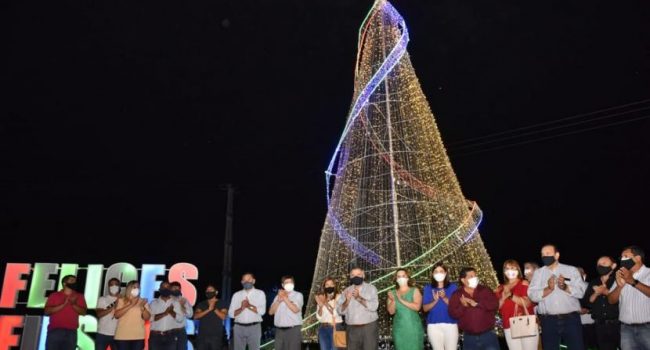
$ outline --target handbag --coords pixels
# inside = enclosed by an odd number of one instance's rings
[[[347,341],[345,328],[341,330],[337,329],[337,325],[335,317],[335,313],[331,311],[328,309],[332,315],[333,342],[335,348],[346,348],[347,346]]]
[[[333,327],[333,339],[334,347],[339,348],[346,348],[347,346],[346,330],[338,330],[336,325],[334,322]]]
[[[515,303],[515,311],[513,317],[509,318],[510,326],[510,334],[513,339],[525,337],[534,336],[538,334],[538,328],[537,319],[536,315],[530,315],[526,307],[524,307],[525,313],[527,315],[517,316],[519,304]]]

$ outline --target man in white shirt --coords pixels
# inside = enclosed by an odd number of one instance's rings
[[[350,285],[344,290],[339,298],[337,305],[337,310],[339,314],[345,316],[345,321],[347,325],[346,332],[348,350],[376,350],[378,347],[378,327],[377,323],[378,315],[377,311],[378,307],[378,292],[375,286],[365,282],[365,273],[363,269],[359,267],[351,268],[350,275]]]
[[[118,320],[114,318],[114,313],[117,299],[118,299],[120,291],[120,280],[116,278],[111,278],[108,282],[108,294],[99,298],[97,304],[96,312],[98,320],[98,328],[95,340],[95,350],[106,350],[109,345],[114,350],[118,348],[114,339],[115,332]]]
[[[269,315],[274,315],[275,335],[275,342],[274,346],[276,350],[300,350],[302,339],[301,333],[303,298],[303,294],[294,290],[295,284],[293,276],[283,276],[281,279],[283,289],[279,290],[269,310]]]
[[[621,255],[620,268],[616,273],[616,280],[611,289],[608,300],[611,304],[619,303],[619,319],[621,323],[621,350],[650,350],[650,269],[645,266],[645,253],[640,247],[636,246],[625,247]]]
[[[159,291],[160,297],[155,299],[150,303],[151,315],[151,326],[149,342],[149,348],[152,350],[176,350],[177,346],[179,332],[177,324],[184,318],[180,305],[176,299],[172,297],[172,293],[170,283],[165,281],[161,283]]]
[[[265,313],[266,301],[266,297],[263,291],[254,288],[255,278],[252,273],[247,273],[242,276],[241,282],[244,289],[237,292],[232,296],[228,314],[230,318],[234,318],[233,337],[234,350],[244,350],[248,345],[248,350],[259,350],[261,338],[261,327],[262,317]]]
[[[546,350],[552,350],[559,349],[561,341],[572,350],[580,350],[584,349],[583,333],[580,318],[581,307],[580,300],[584,295],[587,284],[575,267],[559,263],[560,254],[555,245],[547,244],[541,250],[542,260],[545,266],[535,271],[528,290],[528,295],[532,302],[538,303],[537,310],[542,324],[542,347]]]
[[[189,301],[182,296],[181,288],[181,284],[176,281],[170,283],[170,288],[173,296],[177,301],[181,308],[181,318],[177,320],[176,327],[178,331],[177,346],[176,350],[188,350],[188,340],[186,328],[187,320],[191,319],[193,315],[193,307]]]

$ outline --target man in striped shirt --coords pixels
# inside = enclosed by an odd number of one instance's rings
[[[616,280],[607,299],[612,304],[619,302],[619,319],[621,323],[621,350],[629,350],[650,350],[650,269],[644,265],[645,255],[642,249],[636,246],[631,246],[624,249],[621,255],[621,267],[616,273]]]

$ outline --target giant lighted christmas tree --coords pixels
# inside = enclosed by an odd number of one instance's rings
[[[450,164],[432,113],[422,91],[406,50],[408,34],[403,18],[387,0],[377,0],[360,28],[353,104],[344,130],[327,172],[328,210],[322,233],[304,326],[307,336],[314,337],[316,329],[314,296],[326,276],[335,277],[346,286],[349,267],[355,265],[364,267],[368,280],[377,286],[380,292],[380,333],[385,336],[390,335],[390,324],[385,308],[385,291],[393,286],[393,273],[397,267],[407,267],[416,278],[429,278],[431,265],[441,260],[450,267],[453,278],[464,265],[476,267],[483,283],[494,287],[497,282],[495,272],[477,229],[483,215],[476,203],[466,200]]]

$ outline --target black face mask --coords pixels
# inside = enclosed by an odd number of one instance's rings
[[[602,266],[598,265],[596,269],[599,276],[603,276],[606,275],[612,271],[611,266]]]
[[[216,292],[206,292],[205,294],[207,299],[211,299],[215,297],[216,296]]]
[[[324,288],[325,293],[330,294],[334,293],[335,292],[335,288],[333,287],[328,287]]]
[[[357,286],[362,284],[363,282],[363,277],[357,276],[350,278],[350,283]]]
[[[544,256],[542,257],[542,261],[544,265],[545,266],[549,266],[556,262],[556,260],[554,256]]]
[[[165,297],[165,298],[170,296],[171,294],[171,290],[164,288],[166,289],[160,289],[159,292],[161,297]]]
[[[70,289],[74,291],[77,291],[78,289],[78,285],[75,281],[75,283],[65,283],[65,286]]]
[[[171,292],[172,295],[176,297],[182,296],[181,295],[181,291],[179,290],[175,290]]]
[[[636,265],[634,264],[636,264],[632,258],[624,260],[621,259],[620,266],[625,268],[628,270],[629,270]]]

